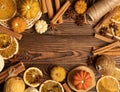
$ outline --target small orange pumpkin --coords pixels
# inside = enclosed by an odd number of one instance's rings
[[[81,90],[87,90],[92,84],[92,76],[91,78],[90,73],[83,70],[79,70],[78,72],[77,70],[73,76],[73,81],[72,81],[74,86],[75,86],[76,89]]]
[[[25,20],[21,17],[16,17],[12,19],[10,25],[13,30],[14,31],[18,33],[21,33],[25,31],[27,24]]]

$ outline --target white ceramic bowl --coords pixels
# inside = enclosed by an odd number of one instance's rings
[[[4,66],[4,60],[2,56],[0,54],[0,72],[3,70]]]

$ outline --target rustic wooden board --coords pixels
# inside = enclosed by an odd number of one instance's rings
[[[74,23],[69,23],[65,22],[65,23],[61,25],[63,30],[57,31],[49,31],[45,34],[41,35],[36,33],[34,29],[27,30],[23,35],[23,37],[21,41],[19,41],[20,50],[19,51],[18,55],[14,56],[17,61],[23,61],[26,67],[27,68],[33,66],[37,67],[42,70],[47,79],[50,79],[49,72],[50,68],[55,65],[60,65],[64,67],[69,73],[69,71],[77,66],[81,65],[85,65],[88,66],[88,57],[93,55],[92,54],[91,51],[94,46],[96,47],[105,45],[106,43],[95,38],[94,39],[93,32],[93,31],[90,25],[79,26],[77,29],[76,26]],[[95,88],[94,88],[89,92],[95,92]],[[97,75],[97,73],[94,68],[95,67],[91,67],[93,68],[96,75]],[[2,91],[3,83],[0,87]],[[1,90],[0,92],[2,92]]]
[[[48,31],[44,34],[41,35],[36,33],[34,29],[34,26],[32,29],[28,30],[24,33],[23,32],[23,37],[21,41],[19,41],[19,44],[20,48],[19,53],[14,57],[15,58],[10,60],[13,61],[23,61],[27,70],[27,68],[33,66],[37,67],[42,70],[44,74],[46,79],[50,79],[49,72],[51,71],[49,71],[52,66],[57,65],[63,66],[68,72],[72,69],[76,67],[76,66],[85,65],[92,68],[93,69],[96,76],[96,81],[99,77],[99,75],[95,69],[96,68],[92,65],[88,65],[89,60],[88,57],[92,56],[92,54],[91,52],[93,47],[100,47],[105,45],[108,44],[104,42],[93,37],[94,32],[92,28],[93,27],[89,25],[77,26],[75,25],[73,20],[65,19],[64,18],[64,23],[60,25],[57,27],[58,31]],[[119,69],[120,67],[120,57],[118,56],[112,58],[116,61],[116,65]],[[0,92],[3,92],[3,89],[4,83],[0,85]],[[95,88],[94,88],[87,92],[96,92]]]

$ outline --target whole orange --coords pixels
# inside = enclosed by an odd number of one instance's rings
[[[21,33],[25,31],[27,24],[25,20],[23,19],[25,18],[20,17],[16,17],[12,19],[10,23],[10,25],[13,31],[18,32],[16,33]]]

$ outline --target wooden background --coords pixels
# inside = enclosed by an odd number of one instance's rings
[[[94,32],[91,26],[89,25],[77,26],[74,22],[73,20],[65,19],[64,18],[64,23],[60,25],[57,26],[58,31],[51,31],[49,29],[46,33],[41,35],[36,33],[34,29],[34,27],[31,29],[25,31],[27,32],[23,33],[23,37],[22,40],[19,41],[19,46],[20,46],[18,55],[15,56],[15,60],[18,61],[23,61],[27,70],[28,67],[33,67],[31,66],[37,67],[43,71],[43,75],[44,74],[46,79],[50,79],[49,72],[50,68],[54,66],[55,65],[59,65],[64,67],[67,71],[67,73],[72,69],[78,66],[83,65],[87,66],[93,69],[94,72],[96,77],[96,81],[99,77],[99,75],[95,69],[95,68],[91,63],[90,59],[88,58],[92,56],[92,54],[91,52],[93,47],[100,47],[105,45],[108,44],[104,42],[93,37],[94,33]],[[113,57],[113,58],[116,62],[116,67],[117,65],[120,69],[120,60],[119,56]],[[2,91],[4,84],[4,83],[0,85],[0,92],[4,92]],[[87,92],[96,92],[95,88],[94,88]],[[46,19],[46,16],[45,15],[42,17]],[[73,1],[75,0],[70,0]]]

